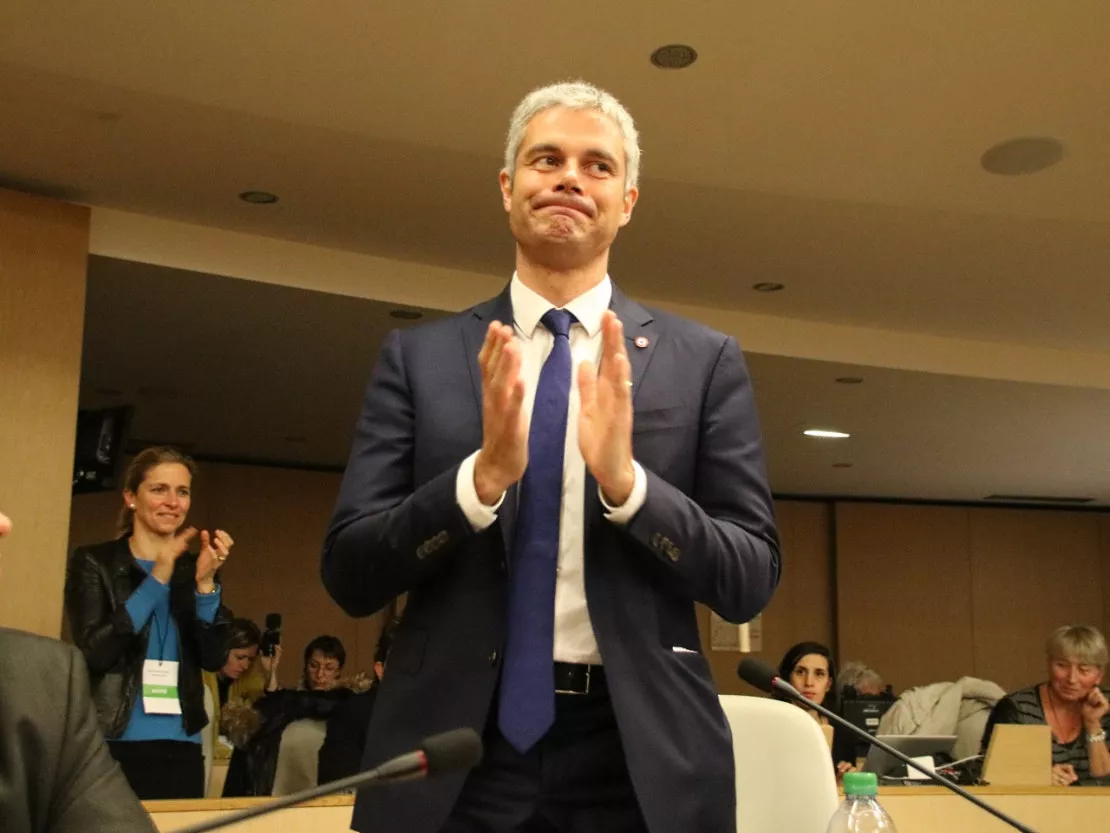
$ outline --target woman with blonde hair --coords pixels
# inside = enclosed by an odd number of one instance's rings
[[[1104,691],[1100,687],[1108,660],[1107,641],[1096,628],[1086,625],[1071,625],[1058,628],[1046,642],[1048,680],[1010,694],[999,700],[992,711],[985,729],[981,746],[985,754],[995,724],[1048,724],[1052,733],[1052,783],[1061,786],[1091,784],[1110,776],[1110,747],[1107,742],[1107,733],[1110,729],[1110,704]]]
[[[198,534],[196,528],[184,526],[191,504],[196,466],[190,458],[169,447],[151,447],[137,454],[125,474],[119,538],[76,550],[70,561],[66,585],[66,604],[74,641],[86,659],[101,731],[136,794],[143,799],[203,797],[204,768],[200,732],[207,723],[201,675],[201,658],[214,654],[206,640],[222,608],[217,573],[229,556],[233,538],[222,530],[199,532],[200,553],[187,552],[188,545]]]

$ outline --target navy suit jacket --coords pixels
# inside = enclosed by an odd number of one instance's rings
[[[703,602],[729,621],[744,622],[763,610],[778,583],[781,564],[753,394],[737,341],[691,321],[641,307],[614,288],[611,306],[623,323],[633,377],[634,456],[647,472],[647,501],[623,529],[605,520],[594,480],[587,476],[585,495],[585,581],[588,606],[634,786],[651,833],[713,833],[735,830],[734,770],[730,735],[700,643],[694,602]],[[371,378],[321,560],[323,580],[332,597],[352,616],[371,615],[402,593],[409,593],[369,731],[364,768],[417,747],[430,734],[465,725],[482,732],[495,695],[506,626],[509,543],[512,537],[516,487],[506,496],[495,525],[475,533],[456,502],[455,483],[460,462],[481,446],[481,379],[477,356],[490,321],[513,322],[508,287],[500,296],[450,318],[389,334]],[[464,783],[462,775],[361,793],[352,824],[357,830],[433,833],[445,822]]]

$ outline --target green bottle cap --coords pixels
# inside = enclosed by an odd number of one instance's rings
[[[843,777],[843,790],[846,795],[855,795],[872,796],[877,795],[878,783],[876,774],[872,773],[846,773]]]

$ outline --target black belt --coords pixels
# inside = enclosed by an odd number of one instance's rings
[[[605,676],[604,667],[600,665],[595,665],[559,662],[554,662],[555,694],[582,695],[588,694],[592,690],[605,689]]]

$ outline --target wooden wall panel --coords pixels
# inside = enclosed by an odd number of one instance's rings
[[[0,189],[0,459],[0,508],[14,520],[13,535],[3,543],[3,575],[0,579],[0,624],[57,637],[61,621],[61,590],[64,579],[67,522],[69,518],[84,312],[89,226],[89,209]]]
[[[835,509],[838,660],[860,660],[875,668],[898,692],[912,686],[961,677],[973,669],[970,553],[967,509],[957,507],[855,503],[838,503]]]
[[[1099,558],[1099,516],[1089,513],[1051,511],[977,508],[969,510],[970,517],[973,581],[975,675],[994,681],[1009,691],[1045,679],[1046,667],[1043,646],[1046,638],[1055,627],[1070,623],[1103,624],[1104,587],[1102,581],[1105,573]]]
[[[833,636],[830,506],[823,502],[781,501],[775,507],[783,554],[783,576],[777,592],[763,615],[763,650],[753,655],[776,666],[787,649],[798,641],[813,639],[831,644]],[[736,667],[742,655],[731,651],[711,651],[708,638],[709,610],[703,607],[699,612],[703,635],[703,648],[710,661],[716,683],[722,693],[752,694],[756,692],[736,677]]]

